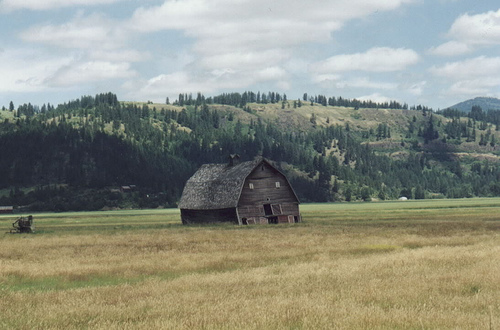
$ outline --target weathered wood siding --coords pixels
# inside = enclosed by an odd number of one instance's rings
[[[277,215],[289,216],[288,215],[296,216],[298,221],[300,220],[299,215],[299,204],[293,191],[285,177],[281,173],[265,163],[261,163],[247,178],[243,186],[238,206],[238,214],[241,219],[255,219],[256,222],[260,221],[258,217]]]
[[[185,224],[214,223],[225,222],[230,222],[238,224],[238,219],[235,207],[228,209],[204,210],[195,210],[181,209],[181,215],[182,223]]]

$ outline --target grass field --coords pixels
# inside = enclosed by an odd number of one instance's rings
[[[450,200],[370,203],[310,204],[301,206],[304,223],[289,225],[240,226],[227,225],[181,226],[178,209],[35,214],[36,234],[6,234],[15,215],[0,215],[0,329],[480,329],[500,329],[500,199]]]

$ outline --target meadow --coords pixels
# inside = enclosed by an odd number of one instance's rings
[[[239,226],[229,225],[183,226],[176,209],[35,214],[36,234],[6,234],[16,216],[0,214],[0,329],[500,329],[500,199],[462,199],[397,202],[317,204],[301,205],[304,222],[297,224]]]

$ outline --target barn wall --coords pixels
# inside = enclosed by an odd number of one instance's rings
[[[244,184],[239,202],[239,205],[260,205],[268,203],[283,203],[298,202],[294,194],[285,177],[279,172],[265,163],[261,163],[247,178]],[[253,189],[250,188],[250,183],[253,187]],[[275,186],[278,182],[279,187]]]
[[[218,223],[223,222],[232,222],[238,224],[238,220],[235,207],[228,209],[206,210],[195,210],[181,209],[181,215],[182,223],[185,224]]]
[[[265,163],[256,168],[247,178],[244,184],[238,205],[238,214],[241,219],[250,219],[255,218],[256,223],[261,217],[266,217],[271,220],[275,216],[284,216],[291,215],[296,217],[297,221],[300,221],[299,204],[293,191],[285,177],[281,173]]]
[[[256,218],[263,217],[268,217],[280,215],[290,215],[299,217],[296,222],[300,221],[300,217],[299,206],[297,203],[285,203],[281,204],[271,204],[271,208],[272,214],[266,215],[263,205],[253,206],[242,206],[238,207],[238,214],[240,217],[240,219],[258,217]],[[276,206],[279,205],[279,207]]]

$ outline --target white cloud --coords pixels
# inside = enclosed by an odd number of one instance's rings
[[[419,55],[414,51],[410,49],[398,48],[398,49],[383,47],[379,47],[371,49],[364,53],[338,55],[331,57],[324,61],[312,65],[313,72],[329,72],[333,73],[338,72],[354,71],[377,72],[391,72],[403,70],[409,66],[416,64],[419,60]]]
[[[376,81],[371,80],[369,77],[364,77],[346,78],[341,75],[335,74],[314,74],[312,77],[312,81],[323,88],[328,89],[363,89],[386,90],[394,90],[398,88],[398,84],[390,82]]]
[[[427,85],[427,81],[423,81],[416,83],[412,84],[406,88],[403,89],[407,90],[410,94],[417,96],[421,96],[423,94],[425,86]]]
[[[441,45],[428,50],[430,54],[441,56],[453,56],[462,55],[473,51],[475,48],[496,45],[500,45],[500,10],[473,15],[465,14],[456,19],[448,31],[447,37],[451,40]]]
[[[383,103],[388,102],[395,101],[395,100],[380,94],[381,93],[373,93],[373,94],[362,96],[358,98],[357,99],[361,101],[372,101],[378,103]]]
[[[41,43],[60,49],[50,49],[49,52],[57,54],[71,52],[69,56],[70,60],[59,64],[37,82],[44,84],[51,88],[66,88],[77,85],[99,82],[113,79],[134,77],[138,74],[131,68],[131,63],[143,61],[149,59],[151,54],[127,48],[129,33],[118,23],[101,14],[94,14],[86,16],[81,11],[70,21],[61,25],[53,25],[49,24],[31,27],[20,34],[23,41]]]
[[[372,81],[365,77],[360,78],[352,79],[344,81],[339,81],[336,85],[337,88],[363,88],[383,90],[393,90],[397,88],[397,84],[393,83],[388,83],[377,81]]]
[[[451,86],[443,92],[446,95],[454,95],[458,96],[467,95],[489,95],[495,91],[500,85],[500,61],[500,57],[489,57],[481,56],[476,58],[468,59],[463,61],[451,62],[439,67],[434,66],[429,70],[432,74],[443,79],[447,83]]]
[[[266,0],[186,0],[182,1],[166,0],[159,6],[143,7],[136,10],[127,26],[144,33],[153,31],[178,30],[193,41],[192,49],[194,53],[193,62],[184,68],[184,74],[205,80],[202,86],[182,79],[187,88],[198,87],[197,91],[205,90],[209,87],[230,88],[246,87],[263,81],[274,84],[280,88],[291,88],[290,78],[298,69],[292,67],[294,63],[302,63],[306,67],[309,61],[297,57],[297,49],[302,49],[309,44],[330,42],[332,38],[331,34],[339,30],[350,20],[367,16],[376,12],[394,10],[415,0],[383,0],[379,1],[353,0],[349,1],[339,0],[313,0],[305,2],[301,0],[277,0],[270,2]],[[417,56],[413,51],[401,50],[401,55],[407,57],[406,63],[413,62]],[[398,70],[405,66],[403,58],[396,61],[398,68],[385,69],[391,71]],[[394,50],[391,54],[395,56],[398,50]],[[145,86],[149,86],[153,83],[149,81]],[[168,78],[181,78],[177,76]],[[388,64],[383,65],[388,68]]]
[[[89,6],[109,4],[125,0],[2,0],[0,3],[0,10],[5,11],[10,11],[23,9],[34,10],[47,10],[57,8],[77,6]]]
[[[66,56],[66,61],[56,64],[37,76],[37,84],[46,84],[47,88],[61,88],[116,79],[130,79],[123,86],[132,94],[139,96],[163,95],[173,92],[199,91],[207,93],[225,89],[250,88],[262,83],[266,86],[277,86],[281,91],[292,87],[292,77],[305,77],[310,61],[317,61],[320,54],[308,51],[307,47],[331,42],[333,33],[343,28],[350,20],[362,18],[378,12],[396,10],[404,5],[419,0],[383,0],[377,1],[355,0],[313,0],[305,2],[301,0],[184,0],[175,0],[139,2],[143,7],[137,9],[129,20],[124,22],[116,20],[105,14],[87,14],[80,9],[84,6],[93,6],[117,3],[124,0],[0,0],[0,10],[50,10],[73,6],[80,10],[76,16],[70,17],[65,24],[53,23],[49,15],[45,24],[38,23],[19,34],[23,42],[48,46],[42,50],[51,52],[60,58]],[[375,48],[361,55],[358,61],[358,71],[391,72],[403,69],[419,60],[415,51],[404,49]],[[171,31],[165,35],[173,54],[182,54],[173,59],[163,45],[147,51],[134,50],[132,45],[137,36],[144,32],[144,43],[160,38],[162,31]],[[395,84],[375,82],[361,78],[351,79],[347,82],[351,87],[393,89]],[[155,60],[148,68],[151,79],[141,79],[136,76],[141,64],[135,64],[149,59]],[[338,72],[325,72],[332,79]],[[388,56],[392,56],[389,63],[383,59]],[[316,72],[316,79],[320,79],[321,72]],[[182,45],[177,45],[176,40],[181,40]],[[177,39],[180,34],[185,37]]]
[[[47,88],[44,84],[44,80],[61,66],[70,62],[72,58],[66,57],[49,55],[38,52],[31,49],[11,49],[0,52],[0,72],[2,72],[0,83],[0,92],[37,92],[46,90]]]
[[[124,45],[128,36],[126,32],[122,27],[103,15],[99,14],[94,14],[87,16],[80,13],[71,21],[61,25],[44,25],[32,27],[20,34],[24,41],[42,43],[64,48],[89,49],[115,49]]]
[[[498,90],[494,92],[494,88],[500,86],[500,78],[496,78],[490,77],[491,78],[465,80],[454,83],[451,87],[444,92],[445,95],[458,95],[479,96],[477,95],[486,96],[491,96],[495,95],[495,92],[498,93]]]
[[[272,2],[265,0],[195,0],[175,1],[169,0],[158,6],[137,9],[131,21],[130,25],[141,31],[155,31],[175,29],[183,31],[189,36],[197,39],[198,51],[217,52],[222,46],[222,52],[229,49],[250,47],[254,49],[261,47],[267,48],[271,45],[275,47],[295,46],[305,42],[323,42],[331,38],[330,33],[340,29],[344,23],[351,19],[363,17],[375,12],[393,10],[412,0],[385,0],[374,2],[368,2],[364,0],[353,0],[349,1],[337,0],[330,1],[316,0],[305,2],[301,0],[276,0]],[[204,45],[212,45],[205,49]]]
[[[290,58],[290,53],[281,49],[270,49],[259,52],[257,51],[243,52],[230,52],[223,54],[205,56],[200,62],[202,66],[208,69],[221,68],[244,68],[247,70],[252,70],[268,66],[282,63]]]
[[[118,50],[93,50],[89,51],[89,57],[94,60],[116,62],[140,62],[145,61],[151,58],[151,54],[148,52],[141,52],[136,50],[130,49],[122,49]]]
[[[262,69],[257,72],[255,76],[256,80],[261,81],[271,81],[278,80],[278,81],[286,77],[287,75],[286,71],[280,67],[278,66],[274,66],[272,67],[267,67]]]
[[[500,10],[496,11],[490,11],[486,13],[474,15],[465,14],[459,17],[452,25],[448,34],[453,39],[469,45],[496,45],[500,44]]]
[[[338,74],[327,74],[320,73],[316,74],[312,74],[312,81],[317,84],[319,84],[326,87],[336,84],[342,79],[342,76]]]
[[[154,77],[146,81],[129,81],[122,86],[128,91],[127,96],[133,98],[159,100],[168,95],[174,96],[187,91],[206,93],[212,93],[219,90],[245,88],[254,84],[265,82],[274,82],[281,90],[285,90],[290,87],[287,81],[287,72],[280,67],[274,66],[261,69],[254,72],[237,72],[231,69],[214,70],[210,72],[199,72],[195,74],[184,71],[179,71],[169,74],[162,74]]]
[[[126,96],[135,99],[150,99],[155,100],[160,97],[164,97],[171,94],[172,96],[189,91],[193,91],[205,93],[209,93],[215,91],[215,86],[210,81],[193,79],[185,72],[178,71],[170,74],[162,74],[145,81],[129,81],[125,83],[123,87],[128,91]]]
[[[462,80],[469,79],[472,77],[483,77],[496,76],[500,75],[500,57],[490,57],[480,56],[478,57],[461,61],[447,63],[443,66],[439,67],[434,66],[430,70],[434,75],[453,80]]]
[[[429,51],[430,54],[441,56],[457,56],[465,54],[471,52],[471,48],[466,44],[461,42],[455,41],[449,41],[437,47],[432,47]]]
[[[129,78],[135,76],[136,72],[130,69],[130,64],[125,62],[119,63],[115,63],[103,61],[93,61],[89,62],[80,62],[68,64],[61,67],[51,76],[46,79],[47,84],[52,87],[65,87],[105,80],[121,78]]]

